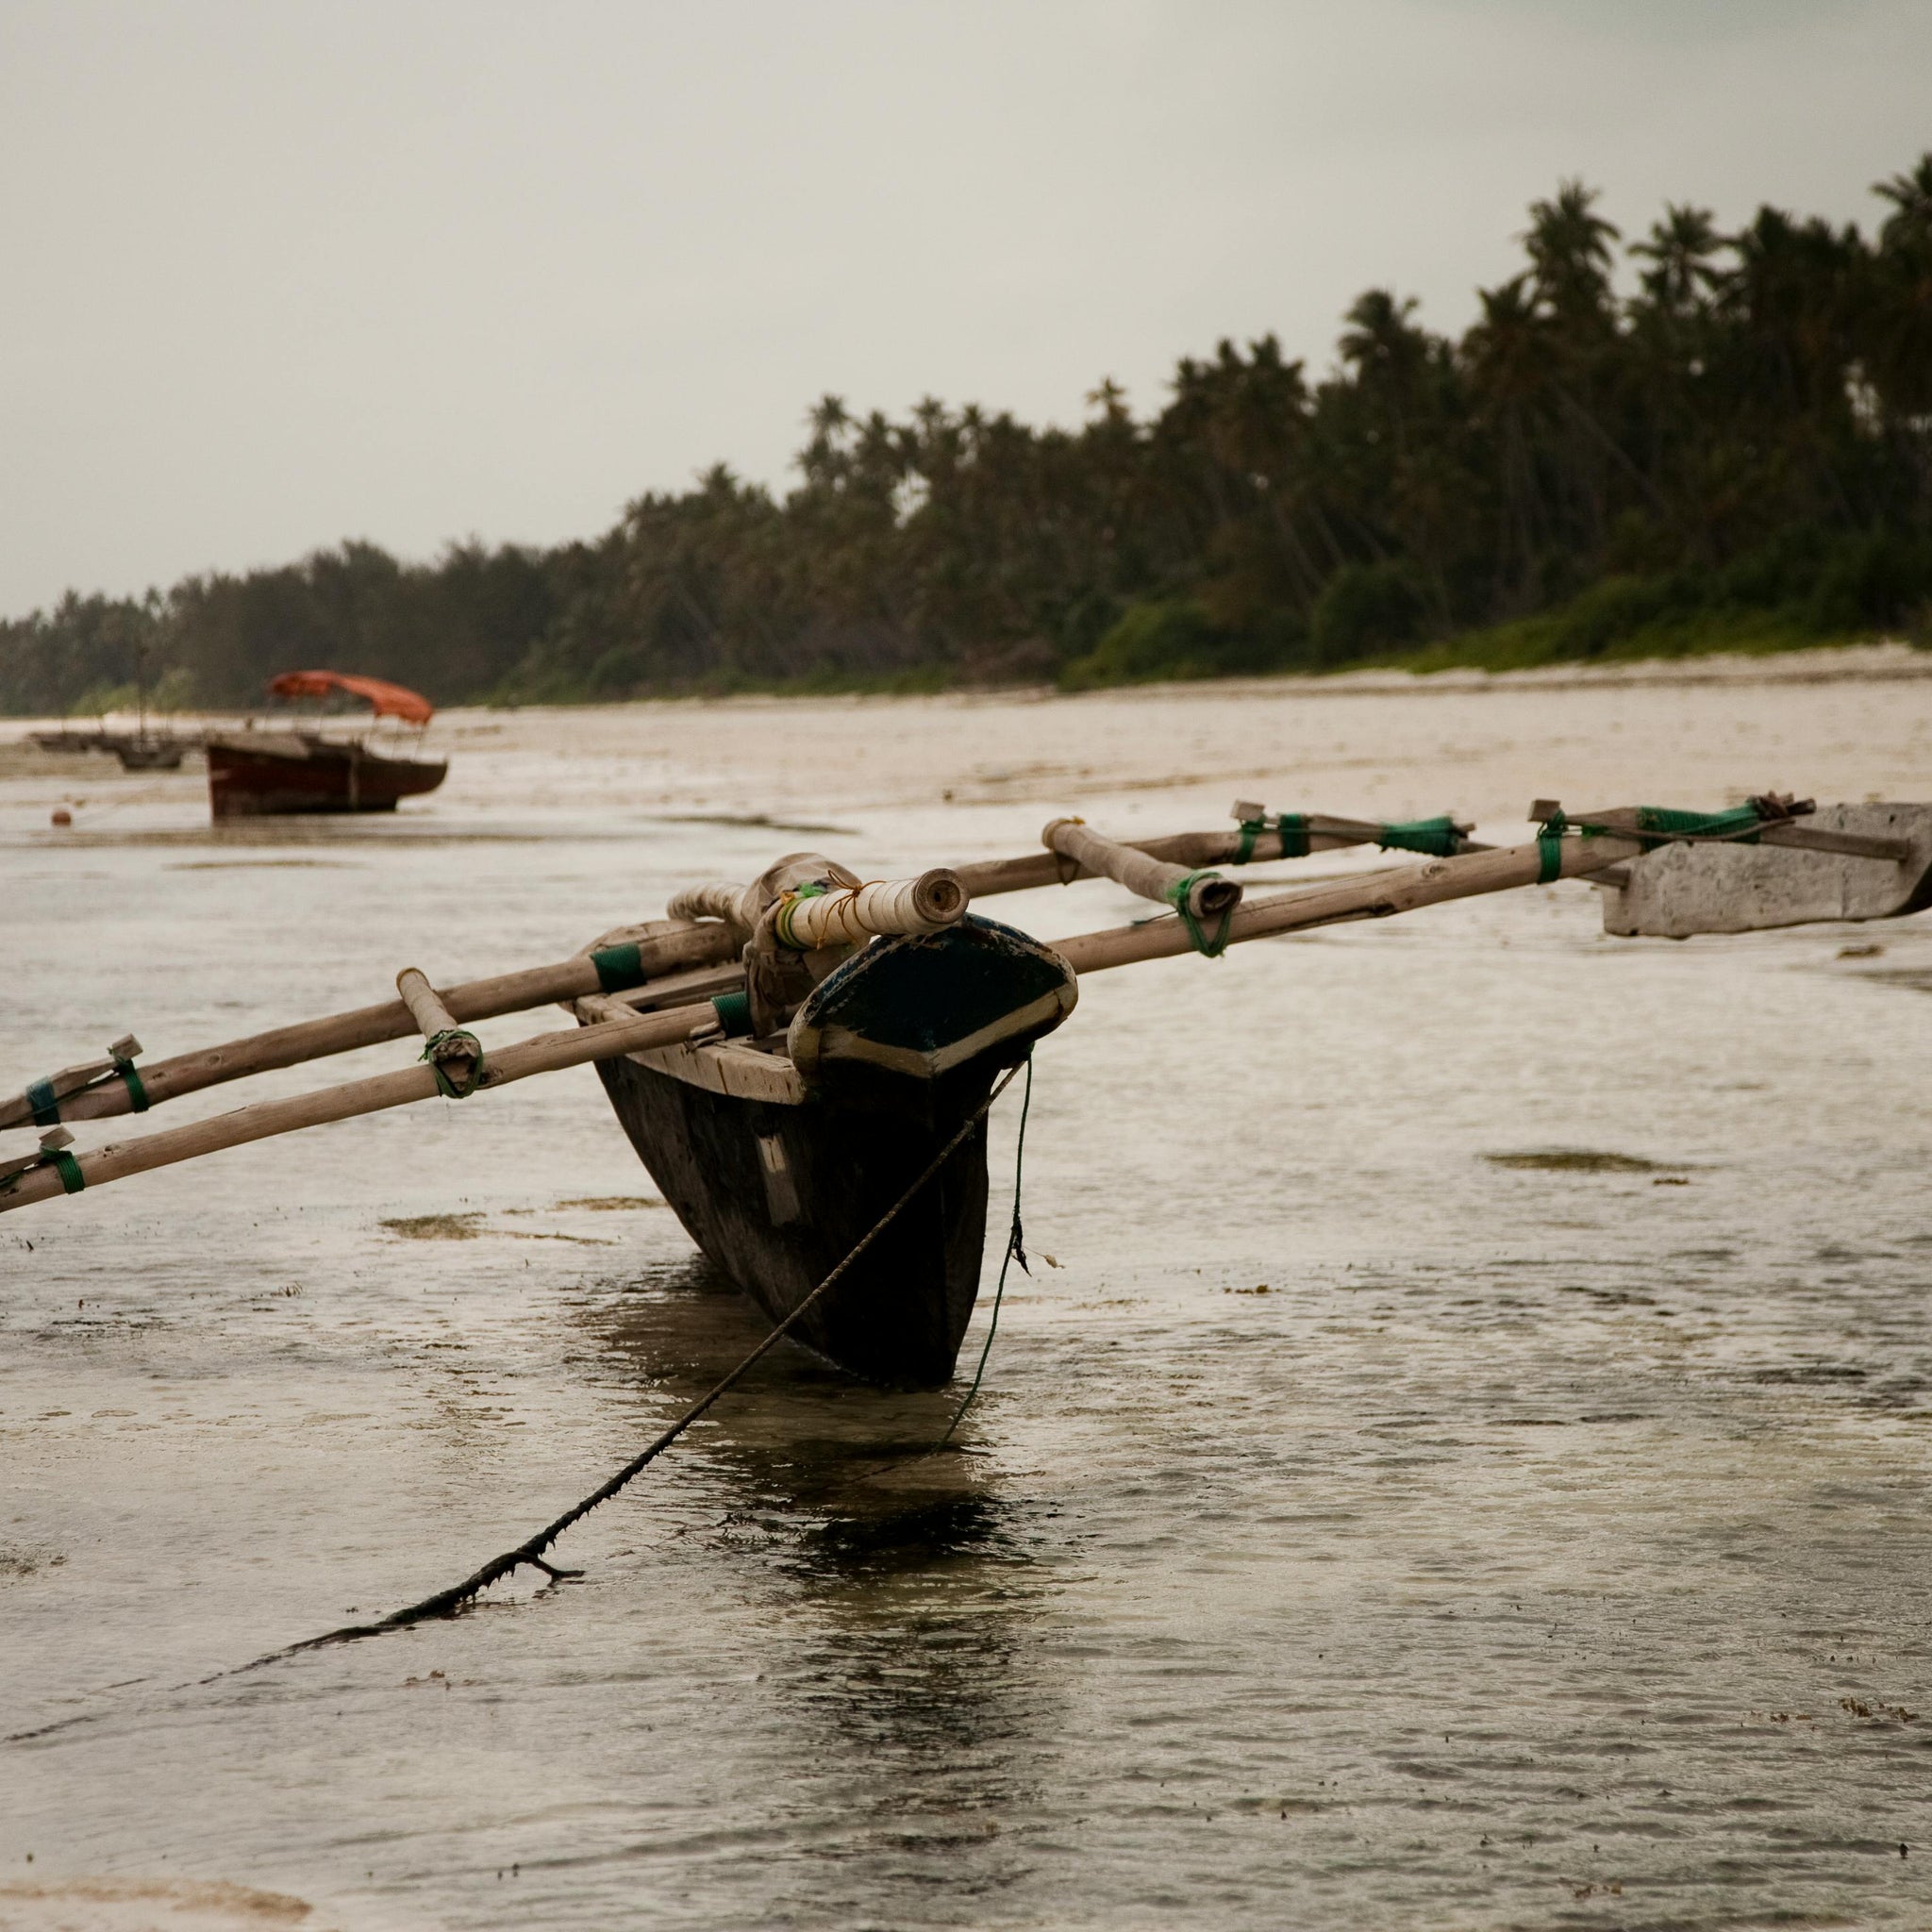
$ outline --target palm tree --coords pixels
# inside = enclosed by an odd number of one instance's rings
[[[1539,300],[1557,317],[1574,325],[1587,320],[1600,320],[1607,313],[1613,244],[1622,237],[1616,225],[1594,211],[1600,193],[1575,178],[1561,183],[1554,199],[1532,202],[1529,227],[1521,238],[1530,258],[1533,282]]]
[[[1673,318],[1685,317],[1702,308],[1722,278],[1713,259],[1726,244],[1716,229],[1711,211],[1688,204],[1667,204],[1664,216],[1653,225],[1647,239],[1633,243],[1629,253],[1652,264],[1639,277],[1643,293],[1653,311]]]

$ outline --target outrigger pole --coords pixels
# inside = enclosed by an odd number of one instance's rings
[[[1932,807],[1836,808],[1833,828],[1791,824],[1803,808],[1768,797],[1734,813],[1699,816],[1636,808],[1568,820],[1555,803],[1538,802],[1543,824],[1534,841],[1502,849],[1474,847],[1452,819],[1397,827],[1284,815],[1270,828],[1247,807],[1238,834],[1191,834],[1129,846],[1070,820],[1048,824],[1043,854],[893,883],[789,889],[759,918],[758,932],[799,953],[868,936],[934,932],[964,916],[970,883],[993,892],[1086,875],[1109,875],[1175,914],[1058,941],[1054,950],[1080,974],[1341,923],[1391,916],[1426,906],[1576,876],[1614,882],[1617,930],[1676,933],[1900,915],[1932,904]],[[58,1123],[35,1154],[0,1165],[0,1212],[239,1144],[441,1095],[458,1098],[537,1074],[741,1028],[743,967],[728,963],[744,945],[736,888],[699,888],[685,903],[718,896],[718,917],[629,929],[640,935],[553,965],[437,991],[412,968],[398,976],[402,998],[134,1070],[132,1039],[116,1043],[108,1061],[42,1080],[0,1110],[0,1124],[105,1117],[240,1076],[417,1032],[426,1040],[423,1064],[76,1155]],[[1311,849],[1314,841],[1433,847],[1444,856],[1243,901],[1240,887],[1208,896],[1202,860],[1241,863]],[[570,999],[593,1004],[594,1023],[485,1054],[460,1023]],[[1762,851],[1760,842],[1799,848],[1806,859]],[[1794,861],[1810,867],[1801,880],[1787,875]]]
[[[301,1064],[408,1036],[419,1028],[409,1005],[399,998],[271,1030],[139,1067],[140,1043],[131,1034],[114,1042],[104,1058],[61,1070],[0,1101],[0,1126],[55,1126],[146,1111],[162,1102],[263,1072]],[[709,966],[724,970],[716,987],[696,976],[676,981],[675,992],[705,997],[734,983],[746,927],[738,923],[741,887],[700,886],[675,895],[672,919],[631,929],[635,937],[550,964],[456,985],[437,991],[453,1023],[461,1024],[602,994],[623,994],[636,1008],[640,990]],[[1260,808],[1241,806],[1235,816],[1248,820],[1239,830],[1189,833],[1120,843],[1117,848],[1193,868],[1264,862],[1374,842],[1395,849],[1474,850],[1449,818],[1389,825],[1316,814],[1282,814],[1263,824]],[[945,874],[969,900],[1103,875],[1053,848],[1038,853],[956,868]],[[934,874],[894,888],[919,920],[935,918]],[[797,923],[816,941],[830,913],[801,900]],[[898,932],[890,911],[870,932]],[[873,887],[854,909],[868,912]]]

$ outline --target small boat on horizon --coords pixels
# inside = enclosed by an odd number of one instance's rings
[[[422,694],[382,679],[325,670],[304,670],[280,674],[268,685],[271,696],[290,701],[318,700],[318,708],[308,720],[297,714],[258,724],[251,718],[238,730],[208,733],[204,742],[213,819],[274,815],[393,811],[401,798],[432,792],[446,777],[447,762],[410,757],[435,712]],[[373,744],[362,729],[336,737],[323,728],[328,715],[321,707],[341,697],[369,705],[371,724],[392,719],[399,727],[396,743]]]

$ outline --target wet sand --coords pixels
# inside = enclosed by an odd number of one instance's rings
[[[1671,943],[1606,940],[1590,889],[1572,884],[1095,978],[1039,1059],[1024,1185],[1028,1251],[958,1455],[915,1460],[949,1401],[859,1391],[791,1350],[563,1547],[582,1581],[503,1591],[460,1621],[172,1689],[452,1581],[588,1490],[758,1336],[756,1316],[705,1273],[583,1071],[254,1147],[0,1220],[0,1713],[39,1739],[0,1746],[0,1927],[879,1926],[1923,1924],[1932,1918],[1926,1477],[1932,1456],[1932,921]],[[153,1056],[381,995],[402,964],[455,978],[559,956],[698,877],[745,877],[779,852],[811,845],[870,874],[1027,848],[1060,810],[1135,833],[1219,822],[1230,799],[1392,818],[1453,808],[1514,839],[1527,800],[1718,806],[1756,791],[1932,799],[1932,687],[1920,658],[1647,674],[1397,688],[1263,684],[1090,696],[696,704],[446,717],[450,784],[391,820],[209,827],[200,780],[24,755],[0,723],[0,1062],[9,1086],[136,1029]],[[1135,902],[1097,882],[990,908],[1047,938],[1136,917]],[[1012,1108],[994,1133],[995,1223],[1011,1185]],[[394,1045],[331,1063],[332,1077],[400,1064]],[[234,1089],[172,1106],[169,1124],[237,1104]],[[246,1097],[312,1085],[294,1069]]]

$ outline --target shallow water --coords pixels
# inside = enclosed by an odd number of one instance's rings
[[[340,1927],[1925,1924],[1932,1917],[1927,1474],[1932,1464],[1932,921],[1668,944],[1603,939],[1591,891],[1572,884],[1095,978],[1039,1058],[1024,1183],[1031,1276],[1011,1277],[985,1388],[950,1455],[922,1457],[954,1398],[867,1392],[788,1348],[560,1550],[582,1581],[502,1591],[464,1618],[194,1686],[192,1681],[453,1581],[586,1491],[758,1338],[757,1317],[708,1276],[630,1155],[590,1070],[262,1144],[0,1220],[0,1715],[34,1740],[0,1745],[0,1926],[150,1923],[70,1889],[80,1876],[150,1883],[171,1927],[294,1921],[235,1894],[165,1894],[191,1879],[295,1896]],[[873,874],[1028,847],[1058,810],[1138,831],[1217,823],[1234,791],[1288,807],[1397,816],[1457,806],[1513,839],[1527,797],[1715,806],[1747,790],[1932,798],[1932,681],[1387,694],[1273,688],[1087,699],[698,706],[450,718],[451,783],[392,821],[208,828],[199,781],[0,758],[0,1063],[8,1086],[135,1028],[151,1056],[379,996],[405,963],[453,978],[560,956],[700,876],[741,877],[808,843]],[[988,907],[1047,938],[1137,916],[1114,887],[1094,883]],[[1012,1103],[995,1122],[995,1221],[1012,1187]],[[330,1064],[331,1077],[400,1064],[394,1045]],[[170,1124],[238,1103],[221,1091],[169,1108]],[[316,1069],[265,1076],[244,1097],[313,1085]]]

